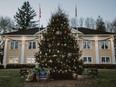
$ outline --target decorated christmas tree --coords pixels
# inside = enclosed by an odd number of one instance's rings
[[[81,57],[81,52],[79,48],[78,39],[74,37],[74,36],[71,32],[71,26],[70,28],[69,23],[68,16],[62,11],[64,10],[60,10],[62,9],[58,7],[58,11],[57,9],[56,13],[52,14],[51,19],[50,19],[47,27],[47,31],[44,33],[43,34],[43,38],[39,44],[39,52],[35,55],[41,67],[46,67],[51,69],[51,73],[59,73],[72,72],[70,73],[74,72],[79,74],[80,73],[81,75],[82,67],[82,61],[79,61],[80,55]]]

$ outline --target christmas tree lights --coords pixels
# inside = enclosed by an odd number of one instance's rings
[[[80,68],[79,66],[81,66],[81,68],[82,68],[82,62],[80,60],[79,62],[80,55],[81,57],[81,52],[79,48],[78,40],[76,40],[74,36],[72,36],[71,30],[69,25],[69,21],[67,15],[64,13],[63,12],[59,7],[58,10],[56,13],[52,14],[52,16],[48,24],[47,28],[47,32],[43,34],[43,39],[41,41],[39,48],[39,52],[35,55],[40,65],[40,66],[45,67],[47,67],[51,69],[51,72],[59,73],[72,72],[77,72],[75,73],[81,72],[78,70],[83,70],[78,68]]]

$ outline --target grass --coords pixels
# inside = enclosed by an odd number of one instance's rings
[[[0,87],[23,87],[25,80],[24,82],[25,79],[20,77],[19,74],[19,70],[11,69],[12,70],[3,69],[1,70],[0,71]]]
[[[24,87],[25,79],[26,78],[21,78],[19,75],[19,70],[12,69],[10,70],[6,69],[2,69],[1,71],[0,69],[0,87]],[[89,78],[92,82],[94,86],[95,87],[116,87],[116,70],[108,69],[110,70],[105,69],[103,70],[99,70],[98,72],[100,73],[98,75],[100,76],[96,78],[89,77]]]
[[[98,72],[98,76],[100,76],[95,78],[89,77],[95,87],[116,87],[116,70],[110,69],[99,69]]]

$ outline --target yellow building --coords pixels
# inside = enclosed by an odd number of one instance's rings
[[[84,28],[78,28],[78,30],[72,28],[71,31],[75,37],[79,40],[80,48],[82,51],[82,55],[81,57],[84,61],[84,63],[91,64],[116,64],[115,52],[114,47],[114,34],[108,32],[104,32],[90,29]],[[16,64],[14,63],[22,64],[35,63],[35,61],[34,54],[39,51],[38,47],[38,43],[42,38],[42,34],[44,31],[45,33],[47,29],[45,28],[38,32],[39,29],[38,28],[34,28],[32,29],[24,30],[20,30],[15,32],[7,33],[3,35],[2,35],[5,39],[4,55],[4,59],[3,63],[6,67],[7,64]]]

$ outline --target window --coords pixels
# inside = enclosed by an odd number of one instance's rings
[[[83,41],[83,49],[91,49],[91,41]]]
[[[83,57],[84,64],[85,63],[91,63],[92,61],[92,57]]]
[[[104,63],[110,63],[110,57],[101,57],[101,62]]]
[[[103,49],[108,49],[109,48],[108,45],[108,41],[101,41],[100,44],[100,48]]]
[[[18,63],[18,56],[10,56],[9,59],[9,63]]]
[[[11,41],[10,45],[10,49],[14,50],[17,49],[18,49],[18,41]]]
[[[35,58],[33,56],[29,56],[28,58],[27,56],[27,63],[35,63]]]
[[[36,42],[35,41],[32,41],[28,42],[28,49],[36,49]]]

